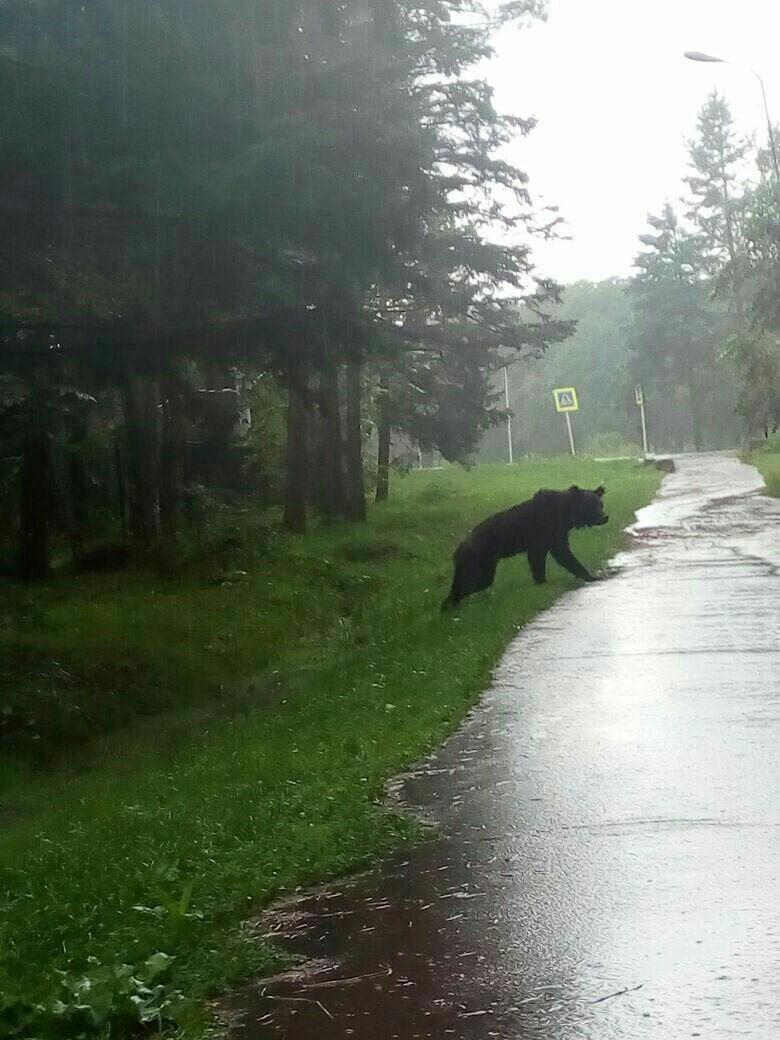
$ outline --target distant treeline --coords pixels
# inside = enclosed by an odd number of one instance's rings
[[[648,215],[649,230],[639,236],[641,249],[635,260],[635,275],[628,279],[576,284],[565,289],[563,305],[553,311],[557,318],[577,322],[576,334],[534,366],[512,362],[511,373],[513,423],[518,451],[539,452],[567,449],[564,424],[553,412],[551,388],[575,384],[580,392],[581,408],[575,419],[581,445],[599,454],[641,443],[640,426],[632,388],[638,383],[644,388],[650,445],[658,451],[679,451],[730,446],[769,436],[780,420],[780,170],[775,149],[737,138],[728,103],[714,92],[700,110],[694,135],[688,143],[688,164],[679,213],[668,201],[658,215]],[[495,431],[485,438],[483,452],[490,456],[501,455],[503,439]]]
[[[636,345],[642,317],[636,313],[631,283],[627,280],[610,279],[598,283],[580,282],[565,287],[560,315],[577,323],[573,336],[536,361],[511,363],[508,370],[513,448],[516,455],[565,453],[570,449],[563,416],[556,413],[551,389],[573,385],[578,390],[579,411],[571,416],[577,451],[601,457],[641,453],[642,447],[641,419],[633,390],[641,383],[644,397],[650,451],[679,452],[697,448],[689,385],[685,382],[675,386],[665,370],[652,374]],[[694,385],[694,401],[700,448],[710,449],[733,447],[740,443],[745,423],[737,411],[739,394],[733,361],[724,352],[719,356],[715,351],[705,377]],[[479,457],[486,459],[505,459],[508,453],[506,425],[485,432]],[[495,379],[496,393],[505,391],[502,372]]]

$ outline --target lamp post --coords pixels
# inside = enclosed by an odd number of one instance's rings
[[[509,383],[508,378],[508,362],[504,367],[504,381],[505,403],[507,414],[507,418],[508,456],[508,464],[512,465],[514,460],[513,455],[512,424],[511,420],[510,405]]]
[[[765,87],[762,77],[755,70],[750,69],[751,74],[755,76],[760,85],[766,121],[773,167],[776,182],[780,185],[780,167],[772,122],[769,111]],[[708,63],[734,64],[727,60],[698,51],[685,51],[684,57],[692,61]]]

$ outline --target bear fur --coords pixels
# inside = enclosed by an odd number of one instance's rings
[[[604,525],[609,519],[603,510],[604,487],[592,491],[581,489],[575,485],[564,491],[540,490],[530,499],[484,520],[474,528],[453,554],[454,576],[451,591],[442,605],[443,611],[458,604],[465,597],[492,585],[499,559],[527,552],[533,580],[538,584],[544,584],[546,559],[548,553],[572,574],[586,581],[595,580],[573,554],[567,541],[572,529]]]

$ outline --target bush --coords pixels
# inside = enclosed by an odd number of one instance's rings
[[[641,448],[638,444],[627,441],[624,435],[616,431],[601,431],[588,437],[585,443],[584,454],[594,457],[610,458],[633,457],[641,457],[643,453]]]

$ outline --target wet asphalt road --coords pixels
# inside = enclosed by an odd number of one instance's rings
[[[442,823],[442,836],[348,887],[318,894],[291,906],[274,925],[294,950],[316,960],[307,972],[250,987],[230,1002],[243,1013],[230,1035],[247,1040],[265,1037],[376,1040],[520,1038],[527,1040],[780,1037],[780,501],[762,496],[756,471],[723,454],[679,457],[656,502],[639,515],[633,548],[619,556],[613,579],[576,589],[526,628],[509,648],[481,708],[421,772],[403,783],[402,797]]]

